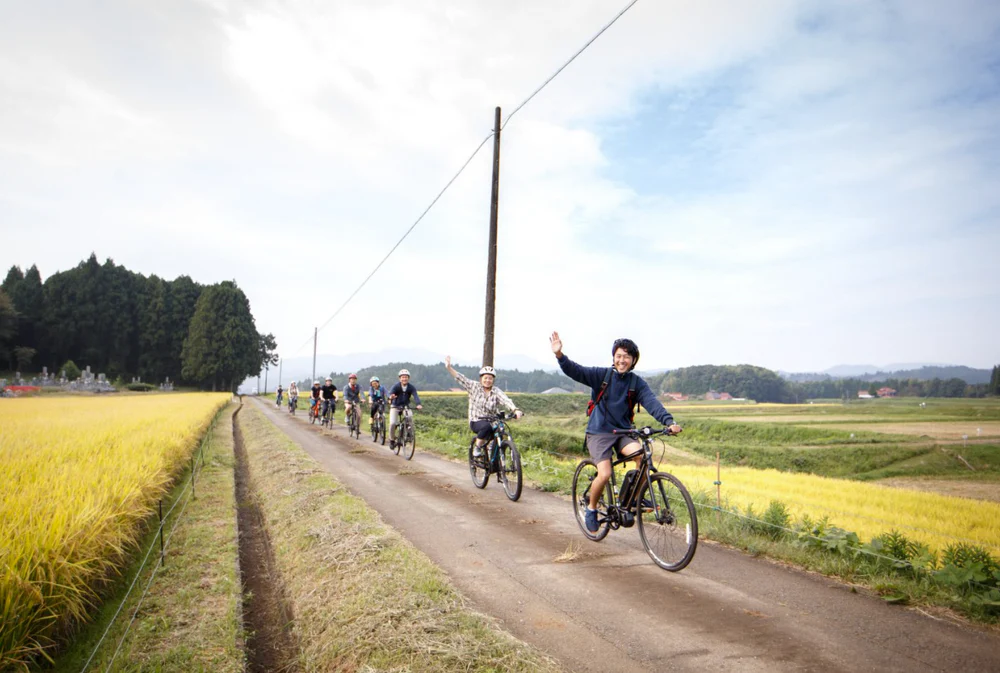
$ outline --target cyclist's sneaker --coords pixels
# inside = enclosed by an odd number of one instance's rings
[[[473,448],[472,454],[474,458],[478,458],[482,457],[483,454],[482,447],[478,445],[474,445]]]
[[[648,498],[642,498],[641,505],[642,509],[646,510],[650,510],[654,509],[654,505],[652,501]]]
[[[599,529],[597,514],[597,511],[587,508],[585,515],[585,523],[588,531],[595,534]]]

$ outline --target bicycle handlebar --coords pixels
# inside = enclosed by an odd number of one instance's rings
[[[658,429],[654,429],[648,425],[642,428],[634,428],[627,430],[620,430],[616,429],[612,430],[612,434],[619,435],[626,435],[635,438],[642,436],[646,437],[650,437],[654,435],[661,434],[669,436],[675,434],[670,431],[669,427],[665,427]]]

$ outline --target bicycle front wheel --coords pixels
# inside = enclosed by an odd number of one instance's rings
[[[648,481],[643,479],[639,494],[638,529],[645,549],[654,562],[663,569],[676,572],[686,567],[692,559],[696,551],[698,532],[695,506],[687,490],[677,478],[667,473],[657,473],[650,476]]]
[[[591,484],[598,473],[596,464],[592,460],[588,459],[583,461],[578,465],[573,479],[572,496],[575,518],[581,530],[586,537],[594,541],[600,541],[607,535],[610,529],[610,522],[607,515],[608,509],[610,487],[605,488],[598,502],[597,510],[599,527],[596,533],[591,532],[586,528],[585,514],[589,504]]]
[[[379,434],[378,429],[377,418],[370,418],[370,431],[372,438],[373,442],[377,443]]]
[[[480,456],[474,456],[475,438],[473,438],[470,443],[468,453],[469,468],[473,483],[477,488],[482,489],[487,485],[489,478],[488,460],[487,453],[490,449],[489,443],[482,448],[482,452]]]
[[[384,416],[380,415],[378,422],[378,431],[381,438],[381,443],[384,447],[386,440],[386,432],[385,421]]]
[[[405,429],[402,438],[401,455],[407,460],[411,460],[415,451],[415,431],[412,420],[408,420],[405,425]]]
[[[513,440],[507,439],[500,444],[500,461],[501,471],[500,475],[507,497],[512,501],[518,501],[522,491],[522,472],[520,455],[518,450],[514,444]]]

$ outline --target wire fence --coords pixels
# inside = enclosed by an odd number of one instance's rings
[[[217,413],[213,418],[198,448],[191,457],[190,469],[180,491],[166,514],[161,516],[157,527],[145,555],[117,609],[82,668],[80,673],[86,673],[98,652],[120,616],[139,579],[142,575],[158,542],[161,547],[161,554],[153,569],[142,593],[132,612],[128,624],[119,639],[111,659],[104,669],[105,673],[110,671],[121,649],[157,573],[165,561],[165,555],[171,538],[181,520],[190,500],[195,497],[195,483],[198,470],[204,466],[204,450],[212,437],[219,417]],[[163,536],[164,528],[174,510],[184,501],[165,538]],[[162,499],[160,499],[160,510],[162,513]]]

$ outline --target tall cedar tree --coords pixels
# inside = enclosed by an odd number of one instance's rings
[[[247,297],[234,282],[226,281],[206,289],[198,299],[182,354],[182,373],[184,378],[215,390],[234,390],[247,377],[258,373],[261,367],[260,336],[257,332]]]

